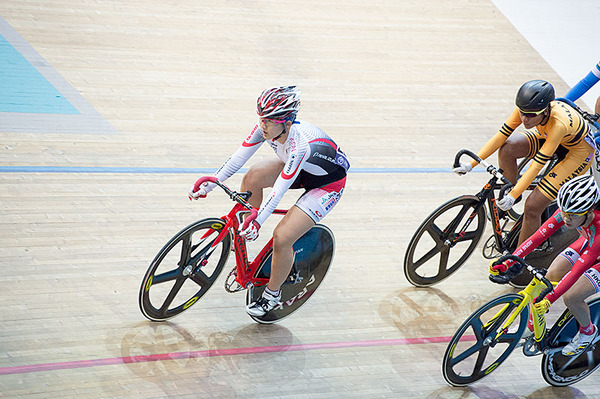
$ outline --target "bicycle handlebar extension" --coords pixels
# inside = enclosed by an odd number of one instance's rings
[[[546,287],[535,300],[534,304],[540,302],[548,294],[553,290],[553,284],[545,277],[546,269],[537,269],[524,261],[524,259],[512,254],[508,254],[502,256],[493,263],[493,265],[498,265],[505,262],[507,260],[511,260],[515,262],[508,270],[517,267],[514,272],[510,273],[507,272],[504,276],[494,276],[490,275],[490,280],[497,283],[502,284],[508,283],[509,280],[522,273],[524,266],[536,278],[544,283]],[[491,277],[497,277],[494,279]]]
[[[228,195],[232,200],[237,202],[241,205],[248,209],[251,213],[245,219],[241,229],[244,230],[248,227],[251,222],[256,219],[258,213],[257,209],[253,207],[238,193],[230,189],[224,184],[219,181],[216,177],[212,176],[204,176],[197,180],[194,186],[194,191],[198,191],[201,185],[208,182],[213,183],[222,188]]]
[[[506,184],[511,184],[509,180],[504,177],[501,170],[486,162],[481,159],[481,158],[471,151],[466,149],[462,149],[456,154],[453,166],[455,168],[460,166],[460,159],[463,155],[467,155],[480,164],[485,167],[487,172],[499,178]]]

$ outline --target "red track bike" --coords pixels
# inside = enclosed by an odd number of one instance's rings
[[[213,182],[223,189],[236,204],[227,215],[220,218],[206,218],[187,226],[166,243],[151,263],[143,279],[139,293],[139,306],[144,316],[153,321],[163,321],[180,314],[196,303],[216,281],[222,271],[233,248],[236,264],[225,280],[225,288],[228,293],[246,290],[246,304],[253,302],[260,297],[269,280],[272,256],[272,237],[252,262],[248,258],[245,239],[238,233],[257,217],[257,211],[247,202],[252,192],[235,192],[213,177],[205,177],[206,181]],[[293,245],[295,256],[292,269],[282,288],[282,297],[279,305],[262,317],[249,316],[259,323],[273,323],[286,317],[305,304],[322,282],[332,262],[335,249],[335,239],[330,229],[317,223]],[[283,215],[288,211],[276,209],[273,214]]]

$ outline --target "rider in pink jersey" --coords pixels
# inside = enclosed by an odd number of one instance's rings
[[[265,141],[275,152],[278,158],[252,165],[242,179],[241,190],[253,192],[249,201],[254,207],[259,208],[257,217],[242,234],[250,241],[257,238],[260,227],[273,212],[287,190],[301,188],[306,190],[273,231],[273,259],[270,280],[261,298],[247,306],[247,312],[253,316],[263,316],[280,302],[281,294],[280,287],[286,279],[292,267],[294,255],[292,245],[316,223],[325,217],[339,201],[345,186],[347,170],[350,166],[346,156],[336,143],[318,127],[308,122],[295,119],[300,106],[300,91],[294,86],[283,86],[266,89],[257,100],[257,110],[259,122],[235,153],[218,169],[214,176],[222,182],[238,171]],[[189,192],[190,199],[204,198],[214,187],[215,183],[205,183],[201,185],[197,182]],[[271,193],[263,199],[263,188],[272,187]]]
[[[581,354],[598,337],[598,328],[591,322],[589,306],[584,302],[586,298],[600,291],[600,212],[598,208],[600,193],[592,176],[588,174],[573,179],[562,186],[557,195],[558,210],[530,237],[523,242],[512,254],[522,257],[526,256],[563,226],[577,229],[582,236],[563,251],[550,265],[546,277],[551,281],[560,281],[543,300],[535,305],[537,311],[544,312],[560,297],[564,295],[564,302],[576,319],[580,326],[578,334],[561,350],[566,357]],[[505,274],[513,262],[508,261],[504,263],[490,268],[492,274]]]

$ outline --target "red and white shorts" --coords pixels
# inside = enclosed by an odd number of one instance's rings
[[[312,189],[302,195],[298,200],[295,205],[313,219],[316,224],[323,219],[335,206],[339,202],[345,186],[346,180],[346,176],[344,178],[329,184],[323,187]]]

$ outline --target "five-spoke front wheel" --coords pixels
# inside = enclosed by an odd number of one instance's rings
[[[217,240],[225,224],[223,220],[210,218],[199,221],[188,226],[173,237],[154,258],[143,279],[139,294],[139,305],[142,312],[148,319],[155,321],[163,321],[179,314],[191,307],[194,303],[204,295],[216,280],[226,263],[231,247],[231,238],[229,232]]]
[[[514,314],[523,299],[522,295],[514,294],[507,294],[487,302],[466,319],[456,332],[449,343],[443,359],[442,368],[443,376],[448,383],[454,386],[464,386],[472,383],[486,376],[496,369],[510,354],[515,348],[519,342],[527,325],[529,312],[527,308],[523,309],[516,317],[508,331],[498,334],[509,317]]]
[[[445,203],[427,217],[414,234],[408,246],[404,261],[404,272],[409,282],[415,286],[420,287],[428,286],[439,282],[451,275],[464,263],[474,250],[483,234],[486,219],[485,210],[483,206],[473,214],[475,208],[481,201],[475,196],[466,195],[456,198]],[[467,228],[463,229],[470,217],[472,218]]]

